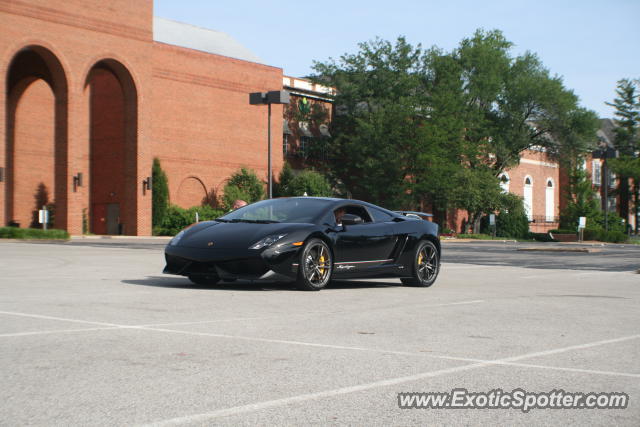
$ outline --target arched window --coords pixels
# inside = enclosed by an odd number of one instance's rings
[[[523,190],[524,198],[524,203],[525,211],[529,221],[533,221],[533,181],[530,176],[526,176],[524,182],[524,192]]]
[[[510,177],[509,177],[508,173],[504,172],[503,171],[498,177],[500,181],[500,185],[502,189],[503,192],[505,193],[509,192]]]
[[[545,197],[545,220],[548,222],[553,222],[555,219],[555,187],[554,182],[552,178],[547,178],[546,190]]]

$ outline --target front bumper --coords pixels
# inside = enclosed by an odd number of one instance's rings
[[[186,276],[195,275],[210,276],[214,275],[221,279],[276,280],[294,280],[297,276],[297,261],[299,248],[270,248],[260,251],[245,249],[209,249],[185,247],[178,245],[174,246],[168,245],[165,250],[166,265],[162,273]]]

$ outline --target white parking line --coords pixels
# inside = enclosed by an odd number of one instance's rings
[[[99,328],[91,328],[75,329],[59,330],[39,331],[12,333],[0,334],[0,338],[7,337],[17,337],[39,335],[46,335],[64,333],[81,332],[94,331],[107,330],[124,329],[120,327],[101,327]]]
[[[90,321],[58,317],[34,314],[18,312],[0,311],[0,314],[10,315],[14,316],[34,318],[40,319],[62,321],[96,325],[116,327],[127,327],[124,325],[120,325],[111,323]]]
[[[83,331],[103,330],[124,328],[135,329],[150,329],[165,326],[181,326],[240,321],[265,320],[287,318],[295,316],[300,316],[305,317],[317,315],[337,315],[351,312],[345,312],[317,311],[310,313],[300,313],[285,315],[254,317],[232,318],[197,321],[166,323],[134,325],[126,325],[66,318],[18,312],[0,311],[0,314],[49,320],[61,321],[105,326],[105,328],[95,328],[68,330],[56,330],[6,334],[0,334],[0,337],[7,336],[22,336],[53,333]],[[484,303],[484,300],[472,300],[447,303],[425,305],[424,308],[451,306]]]
[[[270,408],[284,406],[291,404],[358,392],[435,377],[491,366],[504,362],[510,362],[552,354],[556,354],[578,349],[588,348],[640,338],[640,335],[629,336],[560,348],[546,351],[529,353],[517,356],[477,363],[401,377],[319,392],[305,394],[251,404],[222,409],[201,414],[197,414],[154,422],[148,425],[158,426],[178,425],[188,423],[200,423],[217,418],[238,415]]]

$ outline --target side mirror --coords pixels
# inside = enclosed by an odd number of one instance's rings
[[[363,219],[360,216],[352,214],[344,214],[342,218],[342,224],[345,225],[353,225],[360,224],[364,223]]]

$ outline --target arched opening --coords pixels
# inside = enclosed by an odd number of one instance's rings
[[[524,205],[526,214],[529,221],[533,221],[533,181],[531,177],[527,175],[524,182]]]
[[[115,60],[108,59],[100,61],[94,65],[87,76],[85,88],[89,97],[89,131],[90,143],[89,152],[90,162],[89,185],[89,219],[88,224],[91,232],[95,234],[121,234],[136,235],[137,228],[137,92],[131,75],[123,65]]]
[[[553,222],[555,218],[555,187],[554,182],[552,178],[548,178],[547,181],[545,197],[545,216],[547,222]]]
[[[51,211],[49,227],[67,229],[67,119],[68,99],[67,80],[61,63],[51,51],[41,46],[32,45],[21,49],[13,58],[8,69],[6,93],[6,156],[5,223],[15,226],[41,228],[38,219],[38,210],[45,206]]]
[[[507,193],[509,192],[510,184],[510,178],[508,174],[509,173],[503,172],[498,177],[500,181],[500,185],[503,193]]]
[[[186,208],[196,206],[200,206],[209,202],[209,196],[205,184],[198,177],[190,176],[183,180],[180,184],[175,202],[179,206]]]

